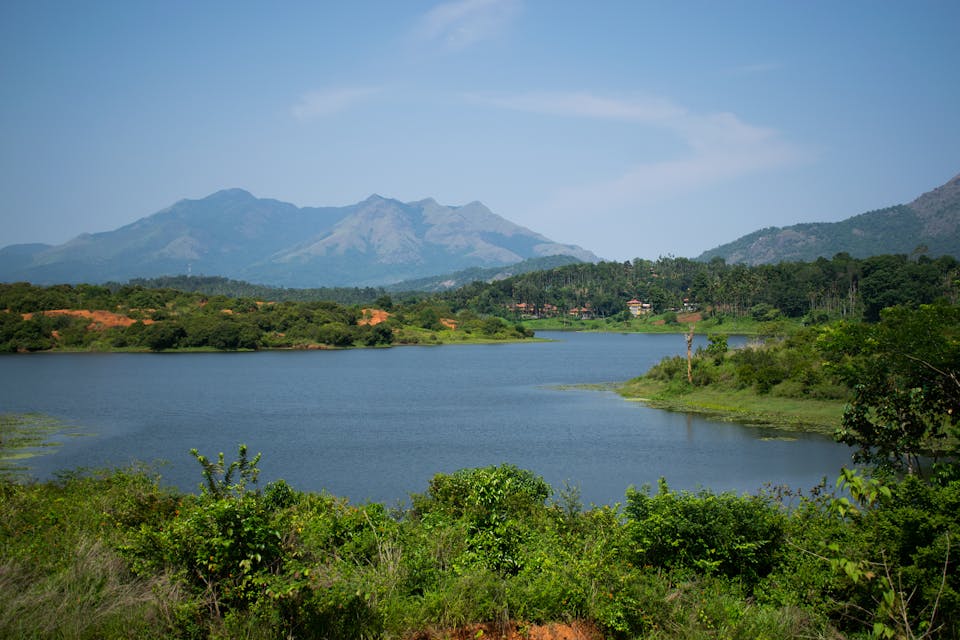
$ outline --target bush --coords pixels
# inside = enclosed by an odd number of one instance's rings
[[[731,493],[714,494],[705,490],[695,494],[686,492],[674,493],[661,479],[657,495],[651,496],[648,490],[628,490],[626,509],[629,535],[634,545],[634,555],[637,563],[734,577],[751,586],[773,569],[783,541],[785,517],[767,498],[753,496],[737,496]]]
[[[511,465],[505,464],[500,466],[461,470],[451,475],[437,474],[431,481],[427,496],[413,496],[414,511],[422,517],[431,515],[444,519],[465,521],[467,528],[468,560],[505,574],[516,574],[522,566],[520,547],[528,534],[529,520],[544,509],[544,503],[552,492],[548,484],[539,476]]]
[[[318,327],[314,333],[314,335],[318,342],[332,346],[345,347],[352,345],[356,336],[353,328],[344,324],[335,322],[331,322]]]

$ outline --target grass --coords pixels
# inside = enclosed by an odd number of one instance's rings
[[[666,323],[664,319],[664,315],[640,318],[635,318],[625,321],[616,321],[612,319],[589,319],[583,320],[563,318],[548,318],[522,321],[521,325],[536,331],[570,331],[675,334],[687,333],[691,326],[685,322]],[[795,319],[784,319],[772,322],[760,322],[748,317],[736,317],[718,316],[696,321],[695,328],[696,334],[759,335],[781,335],[792,331],[800,326],[799,321]]]
[[[48,573],[40,573],[26,563],[7,559],[0,567],[0,638],[91,638],[106,637],[151,638],[163,633],[172,625],[171,612],[178,597],[178,586],[163,576],[146,580],[131,576],[123,559],[97,539],[83,538],[72,547],[73,561],[68,565]]]
[[[510,336],[491,336],[459,329],[430,330],[417,327],[404,326],[396,333],[396,342],[392,346],[415,345],[481,344],[502,344],[516,342],[531,342],[538,341],[534,338],[524,337],[518,335]]]
[[[616,391],[626,399],[641,402],[655,408],[702,414],[715,419],[737,422],[753,426],[764,426],[821,433],[831,436],[839,425],[845,404],[844,401],[789,398],[768,394],[759,394],[751,389],[727,390],[710,387],[693,387],[685,386],[679,391],[676,385],[645,378],[637,378],[616,387]]]

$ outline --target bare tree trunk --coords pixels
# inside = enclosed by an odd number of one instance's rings
[[[690,330],[686,337],[687,351],[687,373],[688,381],[691,385],[693,384],[692,375],[692,346],[694,334],[695,323],[690,324]]]

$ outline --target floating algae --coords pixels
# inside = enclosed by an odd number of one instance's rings
[[[61,444],[51,439],[57,435],[80,435],[75,433],[66,433],[67,426],[52,416],[32,414],[0,414],[0,478],[10,478],[22,475],[29,470],[29,466],[21,463],[21,461],[53,452]]]

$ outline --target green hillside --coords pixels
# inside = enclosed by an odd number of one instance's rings
[[[731,263],[766,264],[788,261],[811,261],[843,252],[859,259],[882,254],[921,254],[933,257],[948,255],[960,258],[960,175],[947,183],[907,204],[894,206],[861,214],[839,222],[798,224],[783,228],[773,227],[762,229],[705,252],[697,260],[707,261],[720,257]]]

